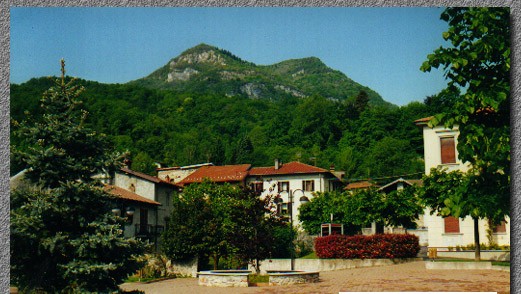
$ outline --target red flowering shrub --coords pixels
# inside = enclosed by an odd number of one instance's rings
[[[391,259],[396,258],[412,258],[416,257],[420,249],[418,236],[407,234],[378,234],[369,236],[359,235],[352,236],[338,235],[333,235],[316,238],[315,243],[315,247],[316,255],[320,258],[362,259],[366,259],[387,258]]]

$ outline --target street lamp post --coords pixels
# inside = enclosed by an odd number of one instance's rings
[[[303,196],[299,199],[301,203],[305,203],[309,201],[307,197],[305,196],[305,192],[301,189],[294,189],[293,191],[288,189],[289,202],[290,218],[290,222],[292,229],[294,225],[293,222],[293,212],[294,196],[295,192],[299,191],[302,192]],[[291,253],[291,270],[293,271],[295,267],[295,258],[293,250]]]
[[[301,189],[294,189],[293,191],[289,190],[288,192],[289,196],[290,220],[291,225],[293,226],[293,212],[294,196],[295,192],[299,192],[298,191],[302,192],[302,197],[300,197],[299,202],[302,204],[309,202],[309,199],[305,196],[305,192]]]

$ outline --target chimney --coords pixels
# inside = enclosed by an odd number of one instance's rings
[[[334,172],[335,170],[335,166],[336,165],[332,164],[330,166],[330,172]]]
[[[128,157],[126,157],[123,162],[126,168],[131,169],[132,160]]]
[[[275,159],[275,170],[278,170],[282,165],[282,163],[278,160],[280,159]]]

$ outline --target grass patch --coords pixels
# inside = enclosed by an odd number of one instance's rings
[[[123,282],[128,283],[137,283],[135,282],[147,283],[151,282],[164,280],[169,279],[178,278],[182,276],[174,275],[170,275],[166,277],[144,277],[140,278],[139,276],[135,275],[129,277]]]
[[[130,276],[123,282],[127,283],[144,282],[148,282],[153,281],[159,278],[141,278],[137,276]]]
[[[473,259],[467,259],[449,258],[437,258],[433,260],[435,261],[444,262],[475,262],[475,260]],[[487,260],[481,260],[478,262],[490,262]]]
[[[492,261],[492,265],[499,266],[503,266],[510,267],[510,262],[508,261]]]
[[[248,275],[248,282],[251,283],[269,283],[269,276],[267,275],[259,275],[252,274]]]
[[[303,259],[319,259],[315,252],[313,252],[309,254],[302,257],[300,258]]]

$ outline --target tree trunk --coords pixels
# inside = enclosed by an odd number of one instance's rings
[[[478,227],[479,218],[473,218],[474,224],[474,233],[475,251],[475,261],[480,261],[480,248],[479,229],[479,225]]]
[[[217,270],[218,268],[218,266],[219,256],[216,254],[213,255],[214,265],[214,270]]]

